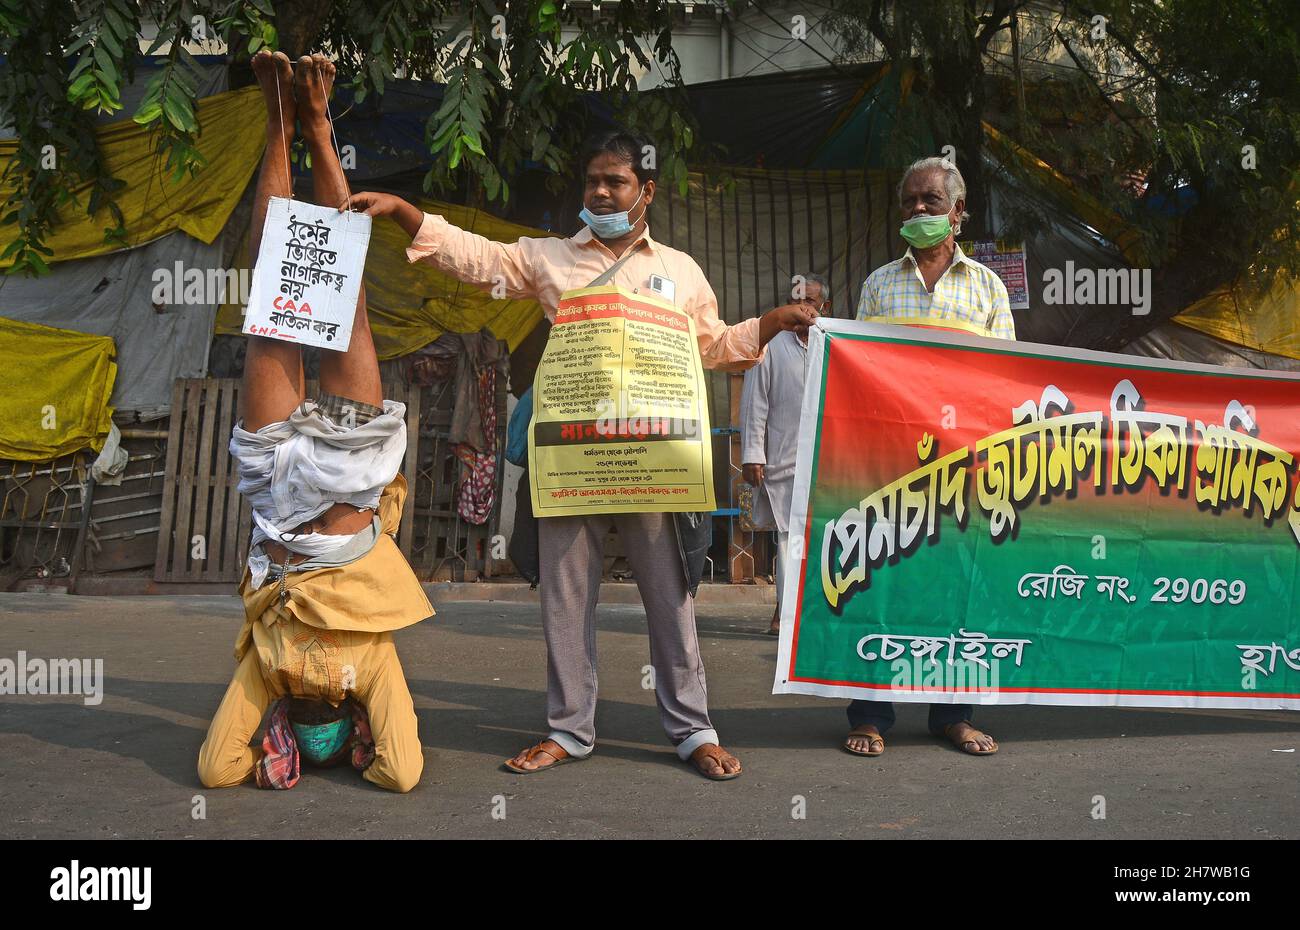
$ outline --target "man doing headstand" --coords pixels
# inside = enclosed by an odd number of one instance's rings
[[[383,399],[377,359],[361,289],[348,351],[321,350],[319,396],[306,398],[301,346],[250,335],[241,390],[241,417],[229,445],[238,467],[240,492],[251,501],[254,523],[247,569],[240,587],[247,616],[236,642],[237,669],[212,722],[199,755],[198,774],[205,787],[233,786],[255,777],[260,787],[288,788],[298,781],[300,756],[324,765],[349,759],[368,782],[403,793],[418,783],[424,765],[413,704],[391,634],[434,614],[422,588],[394,541],[407,488],[399,469],[407,444],[404,404]],[[268,104],[267,144],[255,193],[249,253],[257,256],[270,196],[292,197],[288,156],[297,116],[311,159],[315,202],[336,207],[348,194],[333,142],[327,107],[335,67],[321,56],[300,58],[295,71],[286,55],[260,52],[251,63]],[[248,745],[272,701],[273,705],[260,750]]]

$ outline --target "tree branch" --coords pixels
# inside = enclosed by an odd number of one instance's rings
[[[905,56],[886,28],[883,17],[884,0],[873,0],[870,12],[866,20],[869,31],[882,45],[892,60],[901,61]]]
[[[1141,139],[1143,133],[1134,126],[1128,117],[1121,112],[1111,99],[1109,94],[1103,89],[1089,69],[1073,49],[1067,37],[1058,29],[1054,32],[1080,72],[1085,76],[1114,115],[1131,131]]]
[[[997,0],[992,11],[983,19],[984,25],[976,34],[976,45],[981,54],[985,53],[993,37],[999,32],[1010,27],[1011,17],[1018,9],[1028,4],[1011,0]]]

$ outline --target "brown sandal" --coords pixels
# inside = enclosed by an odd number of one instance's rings
[[[855,755],[872,757],[881,755],[884,750],[884,739],[872,726],[868,730],[869,724],[851,729],[843,745],[844,750]],[[879,749],[871,749],[867,751],[855,750],[849,746],[849,740],[855,737],[867,738],[869,747],[879,742]]]
[[[965,753],[976,756],[985,756],[995,754],[999,748],[997,742],[988,734],[975,728],[967,720],[947,725],[944,729],[944,734],[955,747]],[[960,725],[964,725],[969,728],[967,738],[959,740],[952,735],[953,728]],[[988,750],[979,750],[977,736],[985,736],[993,741],[993,748]],[[966,748],[969,745],[975,745],[975,749]]]
[[[527,749],[525,753],[524,762],[531,762],[540,754],[544,754],[553,758],[554,762],[546,764],[530,769],[517,766],[513,764],[513,759],[507,760],[503,763],[505,768],[513,773],[528,775],[539,773],[570,762],[581,761],[586,757],[574,757],[567,753],[558,743],[548,738]]]
[[[704,758],[714,759],[721,768],[724,758],[733,758],[739,765],[739,760],[716,744],[705,744],[696,748],[688,760],[695,768],[698,773],[711,780],[730,780],[740,776],[741,770],[729,774],[724,769],[722,774],[712,774],[703,767],[702,762]]]

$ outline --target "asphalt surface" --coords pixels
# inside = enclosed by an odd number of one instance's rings
[[[640,606],[601,607],[598,640],[601,691],[597,750],[589,760],[530,777],[507,773],[499,763],[544,732],[545,659],[539,613],[533,604],[457,603],[443,605],[436,618],[396,635],[418,713],[426,763],[422,783],[408,795],[393,795],[369,785],[350,769],[308,770],[292,792],[201,788],[194,771],[197,752],[233,667],[232,646],[243,612],[235,597],[81,597],[45,594],[0,594],[0,658],[103,658],[103,702],[90,707],[78,696],[0,695],[0,838],[188,837],[405,838],[501,837],[806,838],[1297,838],[1300,823],[1300,715],[1285,712],[1177,711],[1000,706],[979,709],[976,722],[999,738],[1002,751],[988,758],[967,757],[925,733],[925,707],[899,704],[899,721],[881,758],[855,758],[838,748],[848,727],[841,701],[770,694],[777,641],[762,634],[771,611],[754,605],[701,607],[699,625],[715,726],[745,767],[740,780],[706,782],[678,761],[662,732],[652,692],[641,687],[649,652]]]

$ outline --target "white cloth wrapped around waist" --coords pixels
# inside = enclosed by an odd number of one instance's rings
[[[338,424],[322,413],[315,402],[307,399],[284,421],[271,423],[252,433],[242,428],[242,421],[233,428],[229,450],[236,461],[239,477],[238,491],[250,500],[254,522],[248,562],[254,589],[262,585],[270,564],[261,544],[270,538],[290,551],[311,557],[323,555],[347,545],[356,534],[289,534],[292,529],[321,515],[337,502],[361,509],[376,509],[383,491],[397,473],[406,450],[405,404],[390,400],[383,401],[383,413],[368,422],[350,427]]]

